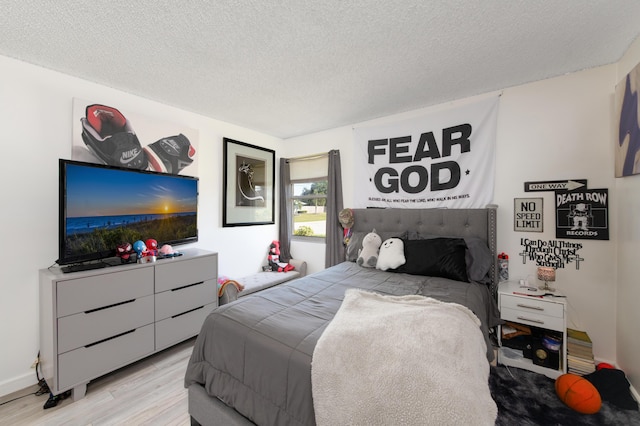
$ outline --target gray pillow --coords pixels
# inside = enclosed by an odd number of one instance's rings
[[[465,242],[467,247],[465,255],[465,259],[467,267],[467,275],[470,280],[481,283],[490,283],[490,278],[489,273],[494,261],[489,248],[485,241],[478,237],[464,237]],[[410,231],[408,234],[408,240],[414,240],[438,238],[444,237],[438,235],[423,233],[416,231]],[[456,237],[448,237],[451,238],[458,238]]]
[[[362,232],[364,231],[354,231],[352,234],[346,249],[346,260],[349,261],[354,262],[357,260],[359,251],[362,249],[362,242],[365,235],[373,231]],[[381,232],[376,230],[376,233],[381,237],[382,241],[384,241],[390,238],[397,238],[406,239],[407,235],[407,231],[383,231]]]

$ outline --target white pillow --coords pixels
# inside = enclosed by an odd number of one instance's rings
[[[398,238],[389,238],[383,242],[380,249],[376,268],[386,272],[387,269],[394,269],[404,264],[406,261],[404,254],[404,245],[402,240]]]

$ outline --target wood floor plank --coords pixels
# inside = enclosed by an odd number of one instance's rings
[[[21,392],[16,392],[15,396],[32,394],[0,406],[0,426],[16,425],[59,426],[65,425],[76,426],[144,425],[185,426],[190,424],[188,413],[187,391],[184,387],[184,374],[195,340],[194,338],[97,379],[89,383],[85,397],[75,402],[70,398],[60,401],[56,407],[43,410],[48,395],[38,396],[33,395],[37,387],[31,387]],[[2,400],[10,400],[9,396]]]

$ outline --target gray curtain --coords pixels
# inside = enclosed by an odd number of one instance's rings
[[[285,158],[280,158],[280,171],[279,194],[279,233],[278,238],[280,242],[280,256],[281,262],[287,262],[292,258],[290,249],[291,245],[292,225],[292,207],[288,200],[291,198],[291,186],[289,160]]]
[[[343,208],[343,200],[340,153],[339,150],[330,150],[328,158],[328,181],[326,211],[327,215],[326,220],[326,241],[325,264],[326,268],[339,264],[345,260],[345,248],[343,244],[343,230],[339,220],[339,213]]]

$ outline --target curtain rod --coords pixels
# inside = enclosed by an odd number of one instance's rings
[[[328,153],[317,153],[319,154],[314,154],[306,156],[300,157],[290,158],[286,160],[289,162],[304,161],[309,160],[313,160],[324,157],[328,157]]]

